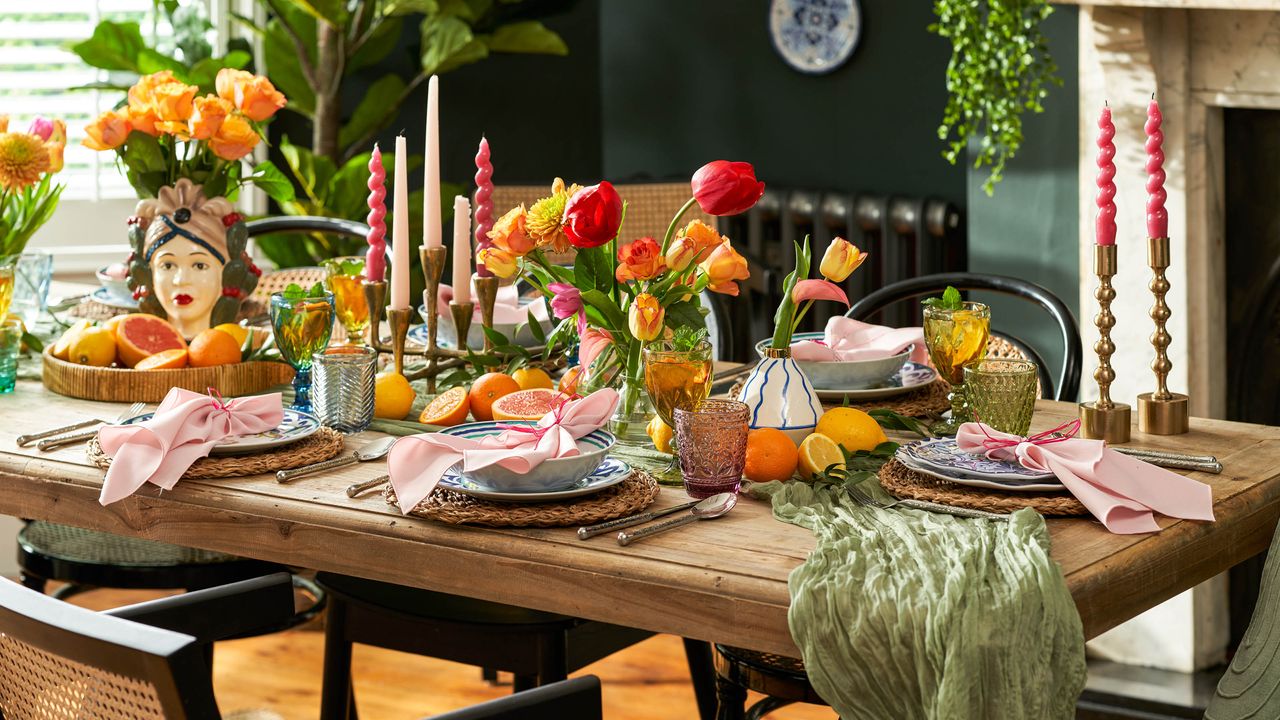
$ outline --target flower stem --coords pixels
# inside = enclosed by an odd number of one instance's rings
[[[696,202],[696,198],[691,197],[679,210],[672,219],[664,237],[661,249],[662,254],[665,256],[674,235],[679,222],[684,215]]]

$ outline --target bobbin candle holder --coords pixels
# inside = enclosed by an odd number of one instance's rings
[[[387,308],[386,313],[391,332],[394,369],[397,374],[404,375],[404,358],[406,341],[411,319],[412,309],[408,308]]]
[[[371,347],[380,348],[380,326],[386,297],[387,281],[369,281],[365,280],[362,284],[369,313],[369,324],[367,330],[367,344]]]
[[[1099,340],[1093,345],[1098,357],[1098,366],[1093,375],[1099,387],[1099,400],[1079,404],[1079,415],[1081,422],[1081,435],[1087,438],[1100,439],[1112,444],[1126,443],[1130,440],[1131,410],[1130,405],[1114,402],[1110,396],[1110,387],[1116,376],[1109,360],[1116,349],[1109,335],[1115,324],[1115,317],[1111,310],[1111,304],[1117,295],[1111,280],[1118,270],[1117,250],[1115,245],[1095,245],[1095,272],[1100,282],[1095,294],[1100,309],[1094,320],[1099,332]]]
[[[459,345],[459,350],[465,351],[469,349],[468,337],[475,308],[475,303],[450,301],[449,307]]]
[[[1167,351],[1172,339],[1167,330],[1167,322],[1171,314],[1165,298],[1171,286],[1166,276],[1166,271],[1170,264],[1170,240],[1166,237],[1148,238],[1148,263],[1154,273],[1148,287],[1154,295],[1154,303],[1149,314],[1155,324],[1155,330],[1151,336],[1151,342],[1155,349],[1156,356],[1151,366],[1156,378],[1157,386],[1154,392],[1140,394],[1137,398],[1139,430],[1145,433],[1160,435],[1170,435],[1186,433],[1189,429],[1189,399],[1187,395],[1171,392],[1168,388],[1168,376],[1172,368]]]

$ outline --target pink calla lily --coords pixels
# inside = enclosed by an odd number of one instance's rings
[[[792,299],[797,306],[806,301],[827,300],[843,303],[847,308],[850,304],[845,291],[834,283],[820,279],[807,279],[796,282],[792,295]]]
[[[587,371],[594,361],[613,341],[612,336],[606,331],[593,328],[587,328],[580,334],[579,357],[579,365]]]

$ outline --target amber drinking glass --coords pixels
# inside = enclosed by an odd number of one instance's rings
[[[674,411],[679,408],[690,410],[698,408],[708,397],[713,379],[713,369],[710,343],[702,342],[690,350],[668,350],[657,344],[644,350],[644,373],[646,389],[651,402],[662,421],[674,429]],[[668,467],[656,476],[660,483],[679,486],[682,482],[673,447],[673,457]]]
[[[361,344],[363,336],[369,324],[369,311],[363,288],[364,274],[364,259],[357,256],[335,258],[324,263],[327,271],[326,284],[334,299],[334,308],[339,322],[345,330],[348,344]]]
[[[678,408],[674,411],[675,433],[678,444],[678,456],[686,493],[694,498],[703,498],[723,492],[737,492],[740,486],[745,460],[749,413],[747,404],[732,400],[706,400],[695,410]]]
[[[992,358],[964,369],[966,395],[968,407],[973,418],[999,431],[1024,436],[1029,432],[1037,391],[1037,365],[1033,362],[1022,360]]]
[[[951,310],[932,306],[924,306],[923,333],[930,357],[936,370],[952,387],[950,432],[954,431],[960,424],[970,419],[966,404],[964,388],[964,369],[982,361],[986,354],[989,335],[990,313],[989,307],[984,304],[975,302],[964,302],[960,309]]]

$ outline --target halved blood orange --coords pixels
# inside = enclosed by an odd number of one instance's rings
[[[425,407],[419,417],[419,423],[441,426],[453,426],[461,423],[466,420],[470,407],[468,392],[465,387],[455,387],[447,390],[436,397]]]
[[[124,317],[116,326],[116,334],[118,357],[128,367],[133,368],[146,357],[170,349],[186,349],[187,344],[180,333],[170,323],[156,316],[144,313],[133,313]]]
[[[138,362],[134,369],[139,370],[174,369],[186,368],[189,362],[187,349],[176,348],[159,352],[145,358]]]
[[[509,421],[513,420],[536,421],[569,399],[567,395],[548,388],[536,388],[507,394],[495,401],[492,406],[493,420],[498,421]]]

